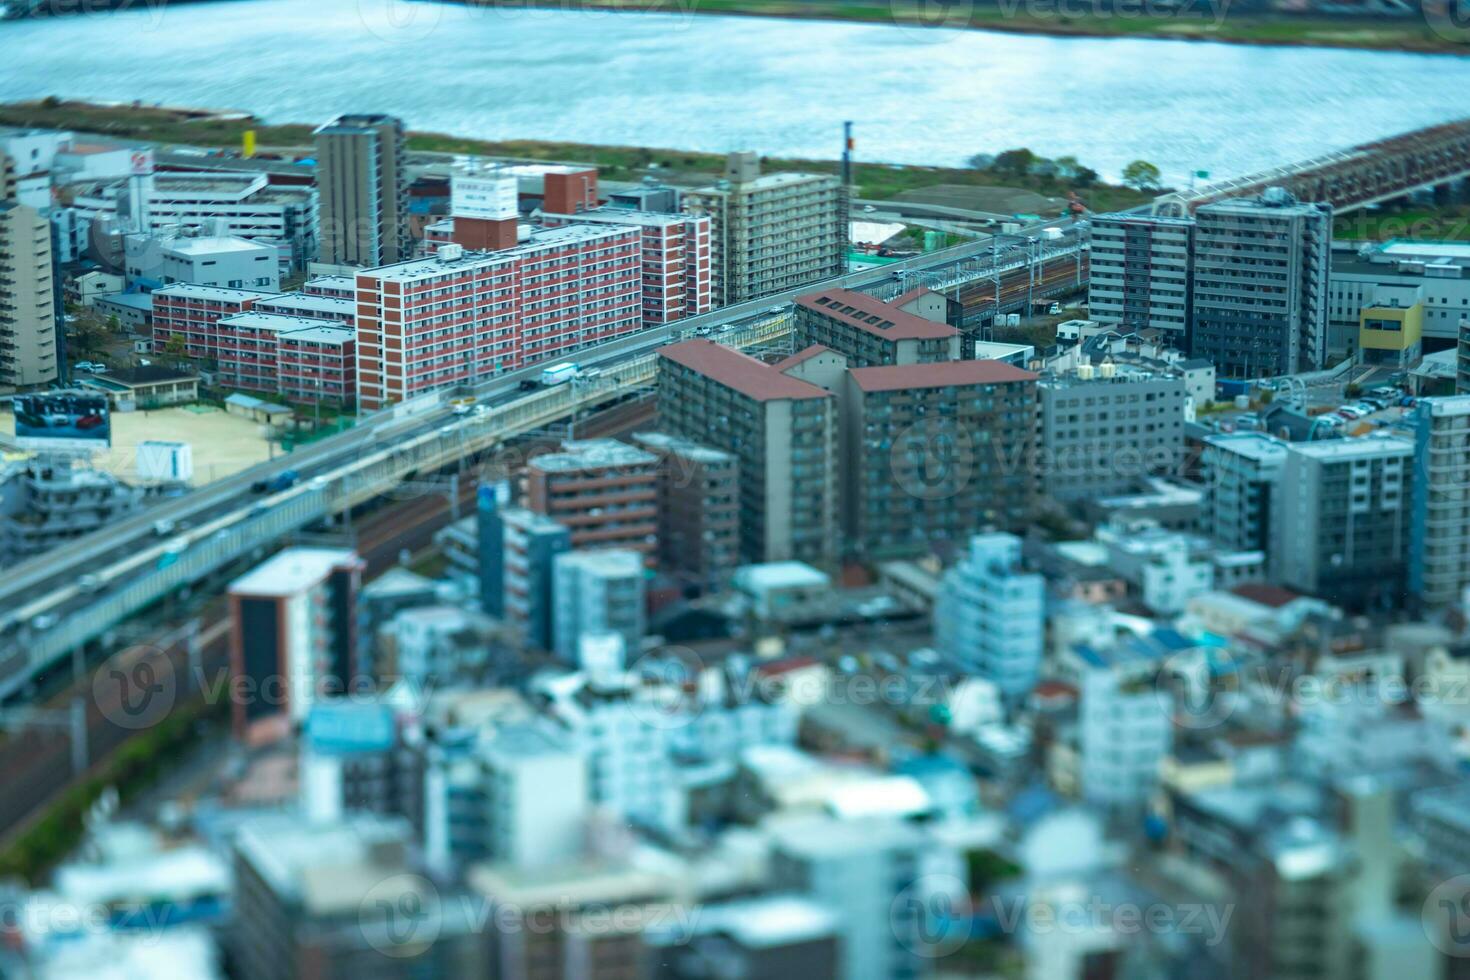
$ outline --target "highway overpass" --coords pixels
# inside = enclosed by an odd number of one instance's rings
[[[778,342],[789,333],[790,300],[828,285],[867,289],[884,295],[920,284],[958,294],[967,284],[1021,268],[1041,254],[1052,259],[1087,247],[1071,236],[1063,241],[981,240],[727,308],[597,346],[573,355],[585,367],[597,366],[602,374],[593,382],[525,393],[519,383],[540,373],[541,365],[523,368],[471,388],[439,392],[369,415],[353,428],[174,499],[163,501],[111,526],[16,565],[0,581],[0,698],[10,698],[37,674],[96,640],[105,642],[110,630],[140,611],[247,556],[263,555],[286,535],[352,509],[409,479],[453,466],[590,407],[615,400],[655,381],[655,349],[685,336],[710,335],[731,346],[755,348]],[[294,486],[275,494],[252,494],[251,485],[289,470],[300,477]],[[456,415],[448,402],[470,394],[479,402],[474,414]],[[154,527],[173,528],[160,536]]]

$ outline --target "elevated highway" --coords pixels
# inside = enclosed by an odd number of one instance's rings
[[[706,335],[732,346],[755,349],[781,341],[789,332],[790,299],[827,285],[865,289],[888,295],[921,284],[958,294],[968,282],[994,277],[997,266],[1010,274],[1037,258],[1038,249],[1022,238],[1001,249],[985,239],[731,307],[591,348],[573,355],[580,364],[601,370],[595,381],[525,393],[519,383],[540,373],[540,364],[503,375],[475,387],[432,394],[365,417],[356,427],[172,500],[163,501],[123,521],[16,565],[0,578],[0,699],[11,697],[40,672],[93,643],[106,644],[111,629],[138,612],[247,556],[264,553],[288,534],[343,513],[416,476],[451,467],[588,408],[614,401],[655,381],[656,348],[685,336]],[[298,482],[277,494],[254,494],[251,486],[289,471],[296,473]],[[1046,245],[1048,257],[1086,248],[1076,238]],[[456,415],[449,401],[471,394],[478,402],[472,414]]]

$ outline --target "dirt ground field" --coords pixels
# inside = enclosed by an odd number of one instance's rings
[[[149,440],[186,442],[192,446],[194,472],[193,485],[199,486],[239,471],[268,458],[271,453],[260,425],[210,406],[192,405],[145,411],[112,413],[112,447],[109,453],[96,458],[95,465],[130,481],[136,479],[136,451],[138,443]]]
[[[1049,198],[1024,189],[946,184],[927,188],[905,191],[897,195],[898,199],[912,202],[1009,214],[1022,213],[1055,214],[1066,200],[1062,198]]]

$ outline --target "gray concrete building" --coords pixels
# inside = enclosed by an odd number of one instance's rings
[[[778,368],[709,340],[693,339],[661,348],[658,369],[658,401],[660,426],[669,432],[730,450],[738,457],[740,473],[740,530],[742,559],[751,562],[794,560],[826,564],[835,558],[838,509],[836,462],[838,423],[835,396],[820,386],[787,375]]]
[[[613,632],[622,638],[625,653],[632,652],[634,660],[641,643],[646,621],[645,596],[645,571],[641,554],[624,548],[591,551],[572,551],[556,555],[553,561],[553,628],[555,652],[564,663],[577,664],[581,637]]]
[[[379,266],[412,258],[412,241],[409,230],[407,196],[408,181],[404,128],[400,119],[382,114],[353,114],[340,116],[316,130],[317,177],[320,199],[321,261],[330,264]]]
[[[947,303],[942,295],[926,290],[918,290],[887,302],[854,290],[836,288],[796,298],[793,332],[794,347],[798,352],[818,343],[843,355],[851,367],[921,364],[958,359],[961,355],[961,332],[944,322]]]
[[[1402,603],[1407,582],[1406,567],[1410,541],[1414,446],[1405,440],[1385,436],[1289,444],[1272,513],[1271,575],[1278,583],[1351,609],[1396,607]]]
[[[1438,349],[1457,342],[1460,322],[1470,316],[1470,244],[1395,241],[1384,243],[1336,243],[1333,247],[1328,295],[1329,319],[1327,352],[1332,356],[1357,354],[1360,313],[1366,307],[1372,307],[1385,289],[1417,290],[1423,309],[1423,336],[1432,346],[1425,349]]]
[[[1133,213],[1098,214],[1091,219],[1090,271],[1088,301],[1089,317],[1101,324],[1130,331],[1151,328],[1167,331],[1179,348],[1185,347],[1192,309],[1191,290],[1195,225],[1194,219]]]
[[[1431,608],[1443,608],[1459,602],[1470,583],[1470,394],[1450,397],[1421,399],[1414,407],[1415,470],[1412,491],[1412,530],[1409,551],[1409,591],[1417,601]]]
[[[1204,498],[1201,514],[1201,531],[1232,550],[1269,552],[1271,540],[1271,518],[1273,499],[1287,455],[1287,444],[1263,432],[1242,432],[1213,434],[1205,438],[1202,459]]]
[[[1191,355],[1212,360],[1221,377],[1250,378],[1275,376],[1320,368],[1326,360],[1332,211],[1329,204],[1300,203],[1280,188],[1270,188],[1258,199],[1232,199],[1200,207],[1196,213]]]
[[[783,173],[761,175],[758,155],[746,152],[729,155],[724,177],[714,185],[685,192],[682,205],[687,213],[708,215],[711,219],[714,305],[725,306],[799,287],[846,271],[848,240],[848,192],[837,177],[817,174]]]
[[[1041,491],[1057,501],[1072,502],[1132,489],[1146,477],[1176,473],[1184,461],[1185,378],[1176,372],[1155,372],[1109,363],[1096,366],[1085,364],[1066,374],[1043,376],[1038,385],[1040,419],[1036,472]]]

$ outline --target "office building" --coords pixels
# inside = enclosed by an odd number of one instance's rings
[[[1085,363],[1069,373],[1045,376],[1039,382],[1040,427],[1038,472],[1041,491],[1058,501],[1070,502],[1132,490],[1147,476],[1178,474],[1184,460],[1184,436],[1186,381],[1180,373],[1167,369],[1155,371],[1107,362],[1095,367]]]
[[[841,407],[841,501],[847,553],[870,558],[908,557],[952,546],[985,527],[1019,531],[1030,517],[1035,479],[1029,467],[1035,435],[1036,375],[999,361],[970,360],[860,368],[847,371]]]
[[[230,930],[225,938],[236,974],[244,980],[405,980],[421,977],[489,976],[482,921],[477,919],[466,896],[435,888],[412,860],[413,833],[406,821],[367,814],[354,814],[339,822],[311,824],[292,814],[272,814],[247,820],[234,835],[234,897]]]
[[[730,154],[723,179],[711,186],[685,192],[683,205],[686,212],[711,218],[714,305],[726,306],[796,288],[846,272],[848,240],[848,190],[834,176],[788,173],[761,175],[758,155],[746,152]]]
[[[823,388],[785,374],[779,368],[708,340],[694,339],[660,348],[658,370],[658,403],[661,428],[677,435],[714,446],[729,447],[737,455],[739,468],[741,554],[745,561],[795,560],[827,564],[835,558],[838,511],[836,455],[838,440],[836,397]]]
[[[1470,314],[1470,252],[1464,244],[1397,240],[1381,243],[1343,243],[1332,251],[1329,285],[1329,353],[1332,357],[1357,355],[1361,310],[1372,305],[1385,287],[1417,291],[1422,301],[1422,336],[1437,347],[1457,340],[1460,321]]]
[[[793,344],[798,352],[818,343],[845,356],[850,367],[859,368],[886,365],[911,365],[958,359],[961,355],[961,333],[946,323],[947,301],[941,294],[922,289],[887,302],[854,290],[833,289],[796,298]]]
[[[719,591],[739,562],[740,534],[739,464],[734,454],[664,433],[635,433],[633,443],[659,457],[658,506],[658,556],[660,569],[674,574],[701,591]]]
[[[1204,490],[1200,531],[1224,546],[1233,550],[1270,552],[1273,500],[1288,449],[1284,442],[1262,432],[1214,433],[1206,437],[1201,458]]]
[[[532,457],[525,468],[525,503],[529,509],[551,518],[569,530],[573,549],[615,548],[628,549],[651,558],[657,551],[658,507],[658,457],[612,438],[564,442],[561,451]]]
[[[643,326],[652,327],[708,312],[713,308],[710,219],[704,216],[670,213],[654,213],[610,207],[602,207],[576,214],[546,214],[544,220],[548,226],[577,223],[632,226],[640,229],[640,246],[642,289],[641,305]]]
[[[206,286],[279,291],[281,266],[278,249],[273,245],[233,236],[186,237],[148,233],[125,236],[126,276],[129,287],[148,290],[175,283],[190,283]]]
[[[157,234],[164,231],[244,238],[276,247],[279,261],[299,271],[318,258],[318,201],[316,187],[273,185],[265,173],[168,173],[133,178],[109,179],[76,186],[70,209],[81,236],[89,236],[94,245],[107,236],[93,233],[104,229]],[[125,256],[125,241],[115,246]]]
[[[640,650],[646,622],[646,588],[643,556],[637,551],[618,549],[593,551],[573,551],[557,555],[553,561],[553,630],[556,654],[567,664],[576,664],[581,638],[595,634],[617,634],[627,652]]]
[[[1221,377],[1242,378],[1270,377],[1311,370],[1326,365],[1332,211],[1329,204],[1298,202],[1281,188],[1270,188],[1258,199],[1229,199],[1200,207],[1196,212],[1193,294],[1194,313],[1190,341],[1190,355],[1212,361]]]
[[[406,142],[402,121],[386,114],[342,115],[316,130],[317,187],[320,198],[321,262],[335,265],[378,266],[410,259],[413,249],[408,224]]]
[[[503,591],[499,614],[527,647],[544,650],[553,650],[552,608],[553,598],[553,570],[555,556],[572,548],[569,529],[551,518],[524,508],[510,507],[498,511],[503,531],[501,546],[503,550],[498,562]],[[488,567],[494,568],[497,562],[492,558]],[[486,547],[493,547],[494,541],[485,541]]]
[[[1021,555],[1022,540],[1010,534],[992,533],[971,536],[967,554],[942,577],[933,619],[937,647],[968,671],[995,684],[1007,701],[1015,707],[1031,692],[1039,676],[1044,643],[1045,585],[1042,575],[1024,570]]]
[[[228,592],[231,623],[231,673],[252,696],[232,699],[233,727],[238,737],[252,737],[255,729],[268,723],[277,734],[302,721],[317,702],[348,690],[357,677],[356,600],[365,563],[351,550],[289,547],[230,584]]]
[[[523,244],[497,251],[470,253],[457,244],[442,245],[433,257],[359,271],[357,279],[359,399],[362,410],[378,408],[445,386],[472,383],[521,366],[571,354],[588,346],[636,333],[641,327],[640,230],[632,226],[578,225],[538,231]]]
[[[1353,609],[1398,607],[1407,587],[1406,564],[1410,545],[1414,446],[1407,441],[1383,436],[1289,444],[1280,480],[1278,502],[1272,507],[1273,545],[1271,554],[1273,578],[1288,588],[1314,595],[1337,605]]]
[[[1193,219],[1134,213],[1096,214],[1090,219],[1091,241],[1089,260],[1088,316],[1100,325],[1130,332],[1145,329],[1163,330],[1175,346],[1185,350],[1192,311],[1191,281],[1193,270],[1195,223]]]
[[[1408,558],[1409,592],[1419,603],[1432,608],[1444,608],[1461,602],[1470,583],[1470,394],[1450,397],[1421,399],[1413,409],[1414,455],[1410,544]]]

